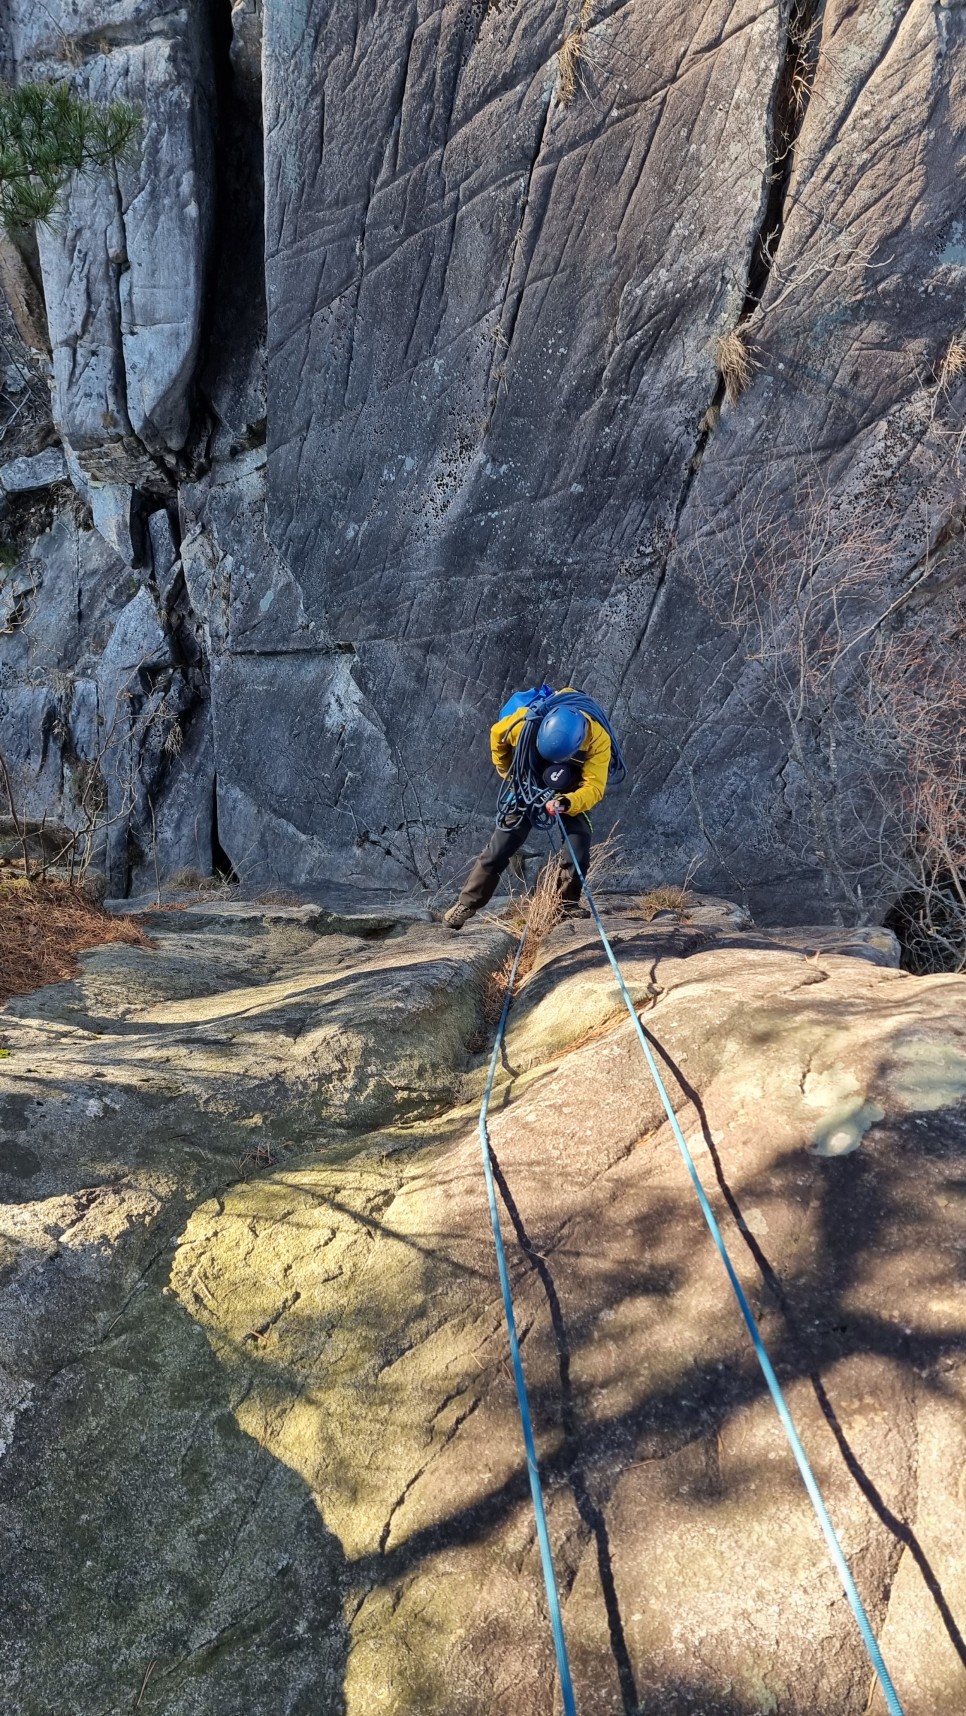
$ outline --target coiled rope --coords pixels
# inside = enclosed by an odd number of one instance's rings
[[[626,768],[619,744],[609,719],[596,701],[580,692],[566,691],[536,698],[521,712],[522,728],[514,744],[511,766],[501,785],[497,805],[497,826],[509,827],[523,814],[535,828],[549,829],[552,820],[544,808],[548,794],[541,778],[545,764],[537,749],[537,733],[542,722],[552,711],[565,708],[573,710],[592,720],[606,731],[611,745],[608,779],[610,784],[618,784],[626,776]]]

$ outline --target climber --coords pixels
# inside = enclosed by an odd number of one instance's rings
[[[567,832],[581,873],[586,874],[591,846],[592,826],[588,812],[602,800],[609,781],[624,777],[623,759],[606,716],[596,703],[570,687],[557,694],[547,685],[511,696],[490,731],[491,758],[502,780],[496,830],[475,863],[457,901],[444,913],[444,922],[457,931],[491,898],[508,863],[535,827],[546,827],[557,817]],[[583,886],[568,852],[564,852],[558,890],[565,911],[576,911]]]

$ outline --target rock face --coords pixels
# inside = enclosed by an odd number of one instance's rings
[[[80,7],[58,0],[49,8],[11,0],[13,44],[21,78],[63,77],[65,51],[84,63],[83,91],[99,101],[122,99],[140,105],[144,115],[141,165],[120,164],[117,173],[85,175],[73,188],[65,222],[40,232],[41,256],[53,358],[55,420],[74,449],[97,448],[132,436],[155,454],[175,453],[185,445],[190,421],[188,397],[198,359],[213,207],[212,54],[205,7],[126,0],[99,7]],[[96,44],[89,39],[98,30],[104,34]]]
[[[134,0],[8,0],[5,36],[20,77],[63,74],[94,97],[127,96],[144,109],[143,156],[71,187],[63,224],[41,236],[56,418],[73,480],[118,558],[179,591],[180,619],[158,606],[161,631],[184,630],[185,600],[203,658],[198,740],[183,751],[171,803],[209,805],[203,844],[253,883],[329,878],[404,889],[447,886],[488,827],[493,792],[484,731],[507,691],[541,677],[584,684],[611,710],[630,759],[630,783],[613,810],[638,880],[657,880],[701,856],[705,884],[739,890],[767,916],[831,915],[847,892],[816,805],[840,796],[849,866],[873,912],[889,903],[845,701],[794,734],[764,652],[720,623],[740,545],[776,521],[791,564],[806,563],[817,530],[845,560],[856,542],[876,542],[874,620],[915,591],[932,624],[961,575],[960,464],[965,263],[955,165],[963,153],[962,8],[901,0],[867,11],[837,4],[706,7],[414,0],[355,11],[314,0],[189,4]],[[172,561],[156,565],[151,517],[177,514]],[[147,845],[138,811],[123,885],[137,885]],[[162,873],[184,859],[178,837],[150,855]],[[15,758],[17,784],[36,797],[34,764]],[[740,397],[728,335],[750,365]]]
[[[159,873],[210,872],[214,780],[205,661],[178,570],[171,568],[163,599],[156,578],[142,579],[83,518],[62,487],[34,523],[47,523],[25,546],[18,566],[6,574],[0,595],[4,656],[0,695],[0,747],[14,779],[21,783],[17,809],[22,820],[57,831],[47,856],[105,871],[111,891],[124,894],[133,879],[153,886]],[[159,514],[151,538],[162,548]]]
[[[0,1313],[3,1705],[18,1712],[211,1711],[475,1714],[549,1716],[558,1703],[474,1125],[483,1075],[480,993],[512,942],[496,921],[452,937],[414,914],[222,906],[216,900],[152,919],[153,949],[111,947],[85,957],[80,978],[16,1002],[4,1014]],[[881,1714],[867,1662],[631,1028],[590,928],[575,923],[548,936],[512,1011],[490,1131],[579,1709],[618,1716]],[[949,1716],[966,1698],[966,1582],[958,1537],[964,1398],[960,1279],[966,1083],[963,978],[916,979],[897,971],[888,937],[758,931],[735,909],[712,903],[647,924],[616,899],[607,919],[706,1187],[763,1330],[908,1716]]]

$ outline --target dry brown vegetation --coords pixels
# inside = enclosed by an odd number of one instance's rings
[[[560,893],[561,857],[556,852],[539,872],[534,887],[513,898],[510,925],[520,933],[526,928],[527,936],[517,968],[517,982],[522,981],[532,970],[540,942],[560,921],[563,909]],[[485,1020],[491,1025],[499,1022],[513,975],[516,952],[515,948],[509,952],[496,970],[487,977],[482,999],[482,1009]]]
[[[689,909],[695,902],[695,897],[688,888],[676,885],[664,885],[651,890],[639,899],[633,914],[649,922],[661,911],[672,911],[681,921],[685,918]]]
[[[954,463],[924,445],[887,506],[860,511],[853,496],[835,494],[815,466],[804,468],[792,493],[783,474],[771,492],[767,473],[745,487],[726,542],[717,528],[695,552],[694,571],[699,598],[741,641],[745,662],[766,686],[785,728],[789,754],[783,782],[802,835],[803,857],[820,869],[832,918],[861,924],[886,918],[903,939],[908,967],[919,972],[966,967],[966,575],[963,558],[961,485]],[[933,401],[923,407],[934,426]],[[960,358],[949,358],[950,378]]]
[[[589,25],[595,0],[582,0],[576,26],[568,32],[558,53],[558,67],[557,98],[561,105],[568,105],[575,96],[580,78],[580,64],[586,53],[585,35]]]
[[[566,37],[559,51],[558,58],[558,98],[562,104],[568,104],[575,96],[577,85],[577,71],[580,57],[582,34],[580,30],[573,30]]]
[[[951,341],[935,370],[936,382],[940,390],[946,390],[958,381],[966,372],[966,343],[958,337]]]
[[[113,916],[98,906],[82,887],[56,882],[31,882],[20,878],[0,883],[0,1004],[46,985],[72,977],[78,970],[77,955],[86,949],[116,941],[145,947],[151,945],[141,926],[133,919]]]
[[[488,975],[484,985],[481,1003],[483,1017],[487,1025],[494,1026],[499,1023],[512,979],[516,949],[507,954],[497,969]],[[518,977],[525,976],[532,967],[536,947],[528,941],[521,955]],[[529,953],[529,960],[524,970],[524,959]]]
[[[526,927],[527,937],[517,970],[517,982],[522,981],[532,970],[540,942],[562,919],[564,908],[559,892],[563,855],[557,850],[539,873],[534,887],[513,898],[510,921],[519,934]],[[587,882],[594,889],[620,878],[625,863],[618,847],[615,826],[608,835],[596,843],[592,851],[587,873]],[[509,953],[495,972],[490,975],[485,986],[482,1005],[485,1020],[492,1025],[498,1023],[511,980],[516,953],[515,949]]]
[[[879,638],[869,660],[869,704],[884,746],[891,748],[899,784],[900,817],[908,836],[899,871],[900,895],[889,921],[904,941],[908,967],[918,972],[966,967],[966,593],[961,586],[945,590],[941,608],[912,608],[893,631]]]
[[[729,403],[735,404],[753,379],[756,365],[750,353],[746,338],[739,329],[734,329],[717,339],[715,346],[715,358]]]

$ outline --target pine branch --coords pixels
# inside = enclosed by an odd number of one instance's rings
[[[87,170],[101,170],[126,158],[143,124],[141,110],[120,100],[100,107],[77,96],[67,84],[32,83],[13,88],[0,86],[0,221],[9,233],[52,221],[71,175]]]

